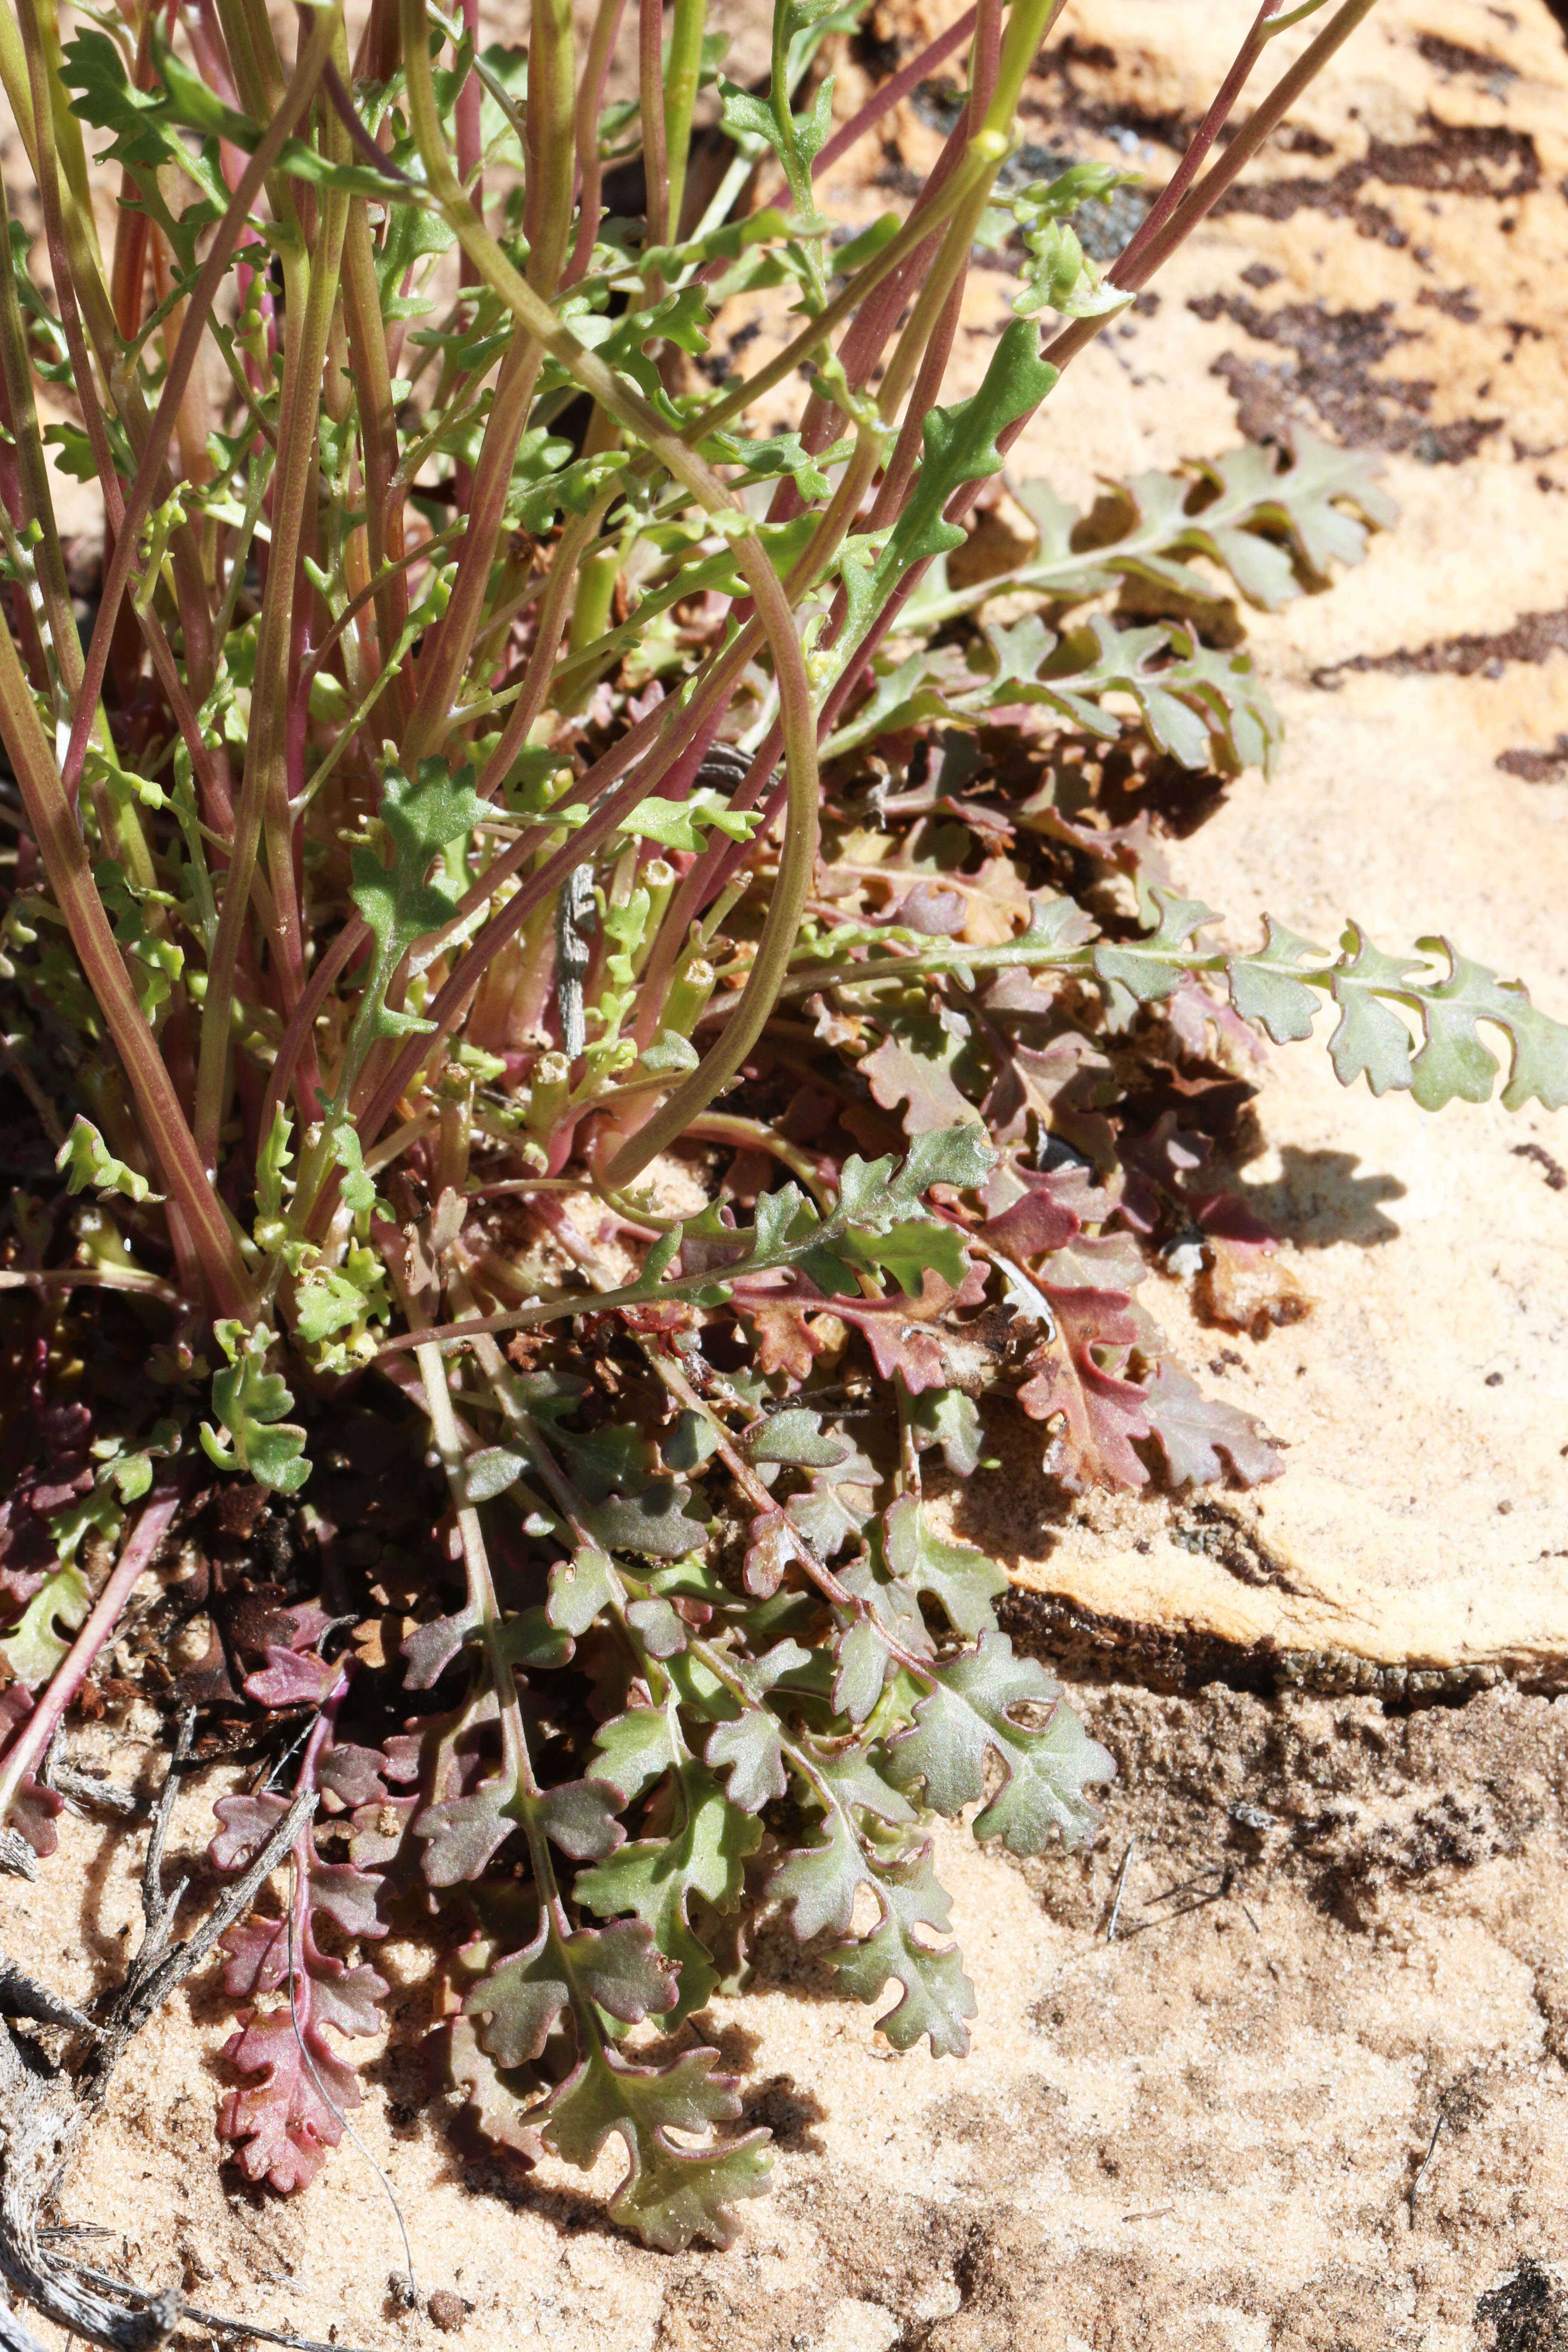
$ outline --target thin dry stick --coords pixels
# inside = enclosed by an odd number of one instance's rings
[[[128,2313],[105,2298],[70,2265],[53,2257],[40,2239],[37,2217],[43,2203],[55,2200],[81,2136],[103,2102],[114,2068],[142,2026],[251,1906],[258,1891],[316,1809],[317,1794],[309,1790],[297,1798],[223,1899],[190,1938],[167,1945],[168,1913],[161,1886],[143,1885],[144,1937],[121,1987],[98,2006],[102,2013],[90,2044],[75,2068],[52,2061],[36,2040],[0,2021],[0,2273],[15,2292],[54,2323],[114,2352],[153,2352],[177,2322],[181,2306],[178,2293],[143,2291],[143,2309]],[[36,2340],[0,2302],[0,2352],[39,2352]]]
[[[355,2352],[355,2348],[323,2342],[289,2332],[272,2329],[253,2321],[215,2314],[188,2304],[181,2304],[179,2318],[240,2338],[250,2338],[291,2348],[289,2352]],[[139,2302],[148,2300],[145,2291],[87,2265],[76,2265],[79,2276]],[[66,2232],[45,2231],[39,2237],[54,2238]],[[106,2231],[92,2234],[111,2235]]]
[[[1114,1890],[1113,1903],[1107,1927],[1107,1943],[1115,1941],[1121,1906],[1136,1846],[1136,1839],[1129,1839],[1119,1871]]]
[[[1434,2123],[1428,2147],[1406,2193],[1409,2226],[1413,2231],[1415,2226],[1415,2201],[1434,2159],[1438,2139],[1447,2119],[1440,2110]]]

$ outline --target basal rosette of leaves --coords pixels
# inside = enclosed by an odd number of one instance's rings
[[[417,0],[374,0],[353,54],[336,10],[302,9],[291,48],[252,0],[58,24],[49,0],[0,19],[0,73],[37,183],[44,239],[10,226],[0,296],[0,730],[15,853],[3,925],[4,1080],[26,1157],[0,1271],[16,1398],[0,1523],[0,1858],[27,1869],[54,1847],[50,1736],[103,1651],[204,1711],[209,1748],[259,1743],[262,1770],[220,1801],[215,1865],[241,1870],[302,1788],[320,1807],[293,1846],[284,1906],[228,1934],[226,1990],[243,2006],[219,2128],[251,2179],[303,2188],[341,2137],[385,1985],[363,1948],[394,1929],[427,1937],[449,1995],[439,2054],[478,2130],[523,2162],[626,2156],[611,2213],[657,2246],[727,2241],[770,2156],[701,2030],[714,1991],[743,1981],[759,1917],[813,1945],[896,2047],[961,2054],[975,2006],[931,1861],[938,1817],[1022,1854],[1089,1833],[1110,1761],[996,1620],[1004,1570],[955,1534],[948,1505],[1010,1414],[1065,1489],[1261,1481],[1281,1465],[1253,1418],[1205,1398],[1164,1345],[1149,1277],[1205,1261],[1216,1301],[1245,1291],[1274,1244],[1215,1172],[1262,1047],[1325,1033],[1337,1075],[1421,1101],[1568,1101],[1568,1032],[1447,942],[1313,944],[1275,921],[1247,948],[1173,888],[1161,847],[1247,767],[1272,772],[1281,729],[1236,614],[1323,588],[1394,511],[1362,462],[1308,436],[1136,478],[1079,515],[1007,457],[1068,363],[1193,230],[1372,5],[1263,7],[1186,159],[1109,271],[1086,257],[1072,219],[1128,175],[1092,158],[1017,188],[1017,101],[1058,12],[1046,0],[980,0],[952,136],[911,207],[838,243],[822,179],[951,39],[835,126],[834,47],[858,9],[779,0],[769,76],[737,89],[693,0],[593,18],[537,0],[525,52]],[[942,397],[975,241],[1013,255],[1020,284],[977,391]],[[102,560],[61,541],[50,461],[102,493]],[[769,300],[773,354],[746,373],[735,306]],[[166,1535],[195,1565],[149,1601],[134,1581]],[[1274,34],[1311,16],[1311,38],[1276,73]],[[604,102],[623,35],[637,95]],[[181,1665],[174,1636],[205,1622],[207,1656]],[[1265,92],[1215,145],[1255,72]],[[119,197],[106,237],[91,173]]]

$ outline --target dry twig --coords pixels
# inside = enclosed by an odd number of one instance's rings
[[[189,1938],[170,1942],[172,1922],[188,1881],[165,1895],[161,1868],[182,1766],[188,1760],[194,1717],[188,1711],[183,1721],[154,1817],[142,1880],[143,1937],[123,1981],[101,2006],[102,2023],[97,2023],[16,1969],[0,1961],[0,2271],[11,2291],[59,2326],[114,2352],[151,2352],[174,2327],[185,2308],[174,2287],[156,2293],[113,2284],[118,2295],[132,2294],[141,2308],[127,2310],[101,2291],[105,2276],[69,2263],[53,2251],[54,2234],[39,2231],[38,2213],[56,2200],[77,2146],[103,2103],[114,2070],[137,2032],[250,1906],[259,1887],[289,1850],[318,1802],[315,1790],[301,1791],[238,1879]],[[0,2352],[42,2352],[37,2339],[14,2311],[0,2304]],[[46,2047],[43,2033],[62,2030],[71,2037],[58,2058]],[[200,2322],[258,2336],[266,2331],[202,2315]],[[34,2020],[43,2032],[26,2032],[12,2018]]]

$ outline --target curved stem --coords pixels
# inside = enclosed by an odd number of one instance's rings
[[[795,1176],[825,1212],[833,1205],[832,1169],[817,1163],[802,1147],[793,1144],[764,1122],[708,1110],[690,1120],[687,1131],[695,1139],[725,1144],[738,1150],[763,1151],[774,1157]]]

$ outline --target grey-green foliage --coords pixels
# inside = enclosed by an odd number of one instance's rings
[[[1222,976],[1236,1009],[1279,1043],[1308,1037],[1324,1003],[1331,1003],[1340,1015],[1328,1045],[1338,1076],[1347,1087],[1363,1075],[1373,1094],[1407,1089],[1425,1108],[1489,1099],[1500,1075],[1500,1060],[1479,1033],[1483,1024],[1505,1041],[1509,1063],[1501,1100],[1511,1110],[1535,1098],[1550,1110],[1568,1104],[1568,1029],[1534,1007],[1521,982],[1503,981],[1438,937],[1419,940],[1416,953],[1391,956],[1379,950],[1355,922],[1348,923],[1336,955],[1268,919],[1264,946],[1249,953],[1228,953],[1201,947],[1196,935],[1220,919],[1201,904],[1156,889],[1159,923],[1151,935],[1127,945],[1099,945],[1092,951],[1093,969],[1115,999],[1153,1003],[1168,996],[1184,971]]]

